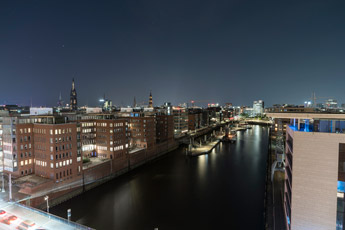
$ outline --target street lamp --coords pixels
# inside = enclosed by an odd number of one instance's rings
[[[2,191],[4,194],[5,190],[5,188],[4,185],[5,187],[4,182],[4,172],[2,172]]]
[[[48,201],[47,202],[47,213],[49,213],[49,196],[46,195],[44,198],[44,200]]]

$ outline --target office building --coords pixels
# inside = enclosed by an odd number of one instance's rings
[[[345,203],[344,199],[345,185],[345,114],[313,113],[269,113],[268,116],[277,119],[289,119],[290,122],[286,128],[286,143],[284,209],[286,216],[286,221],[288,229],[295,230],[324,229],[343,229],[345,216],[344,211]]]
[[[180,107],[173,107],[174,126],[174,133],[175,137],[178,137],[182,135],[187,132],[188,132],[188,112],[186,108]]]
[[[72,81],[72,86],[70,94],[70,109],[74,111],[76,111],[78,109],[77,104],[78,106],[77,101],[77,93],[76,91],[74,79]]]
[[[253,104],[253,116],[262,116],[264,112],[264,101],[262,100],[257,100],[259,101],[254,101]]]

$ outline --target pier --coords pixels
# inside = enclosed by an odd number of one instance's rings
[[[216,147],[219,144],[220,140],[215,140],[213,141],[212,141],[203,145],[201,145],[198,147],[194,147],[187,150],[187,154],[191,156],[198,156],[203,154],[207,154],[212,151],[212,149]]]

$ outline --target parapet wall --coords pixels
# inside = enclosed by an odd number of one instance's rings
[[[104,183],[132,170],[151,161],[160,157],[178,148],[179,146],[178,142],[174,141],[164,142],[157,144],[154,148],[148,149],[144,149],[131,154],[129,154],[127,158],[110,160],[100,164],[88,168],[83,171],[83,176],[74,181],[73,186],[69,187],[62,191],[54,192],[47,194],[49,198],[50,207],[54,206],[70,199]],[[46,209],[46,202],[43,196],[34,198],[22,203],[34,207],[42,209]],[[53,184],[48,185],[53,187]]]

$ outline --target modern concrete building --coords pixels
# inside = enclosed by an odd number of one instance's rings
[[[45,107],[40,107],[36,108],[34,107],[30,107],[30,115],[52,115],[53,113],[53,108]]]
[[[333,99],[329,99],[325,101],[325,105],[327,109],[328,108],[333,109],[338,108],[338,104],[337,100]]]
[[[290,121],[286,128],[286,144],[284,208],[286,215],[286,222],[289,230],[304,230],[343,229],[345,217],[345,202],[344,198],[345,186],[345,114],[313,113],[268,113],[267,116],[277,119],[289,119]]]
[[[174,133],[175,137],[181,136],[183,134],[187,132],[188,132],[188,112],[186,108],[180,107],[173,107],[174,126]]]
[[[259,101],[254,101],[253,104],[253,116],[262,116],[264,112],[264,101],[262,100],[257,100]]]

